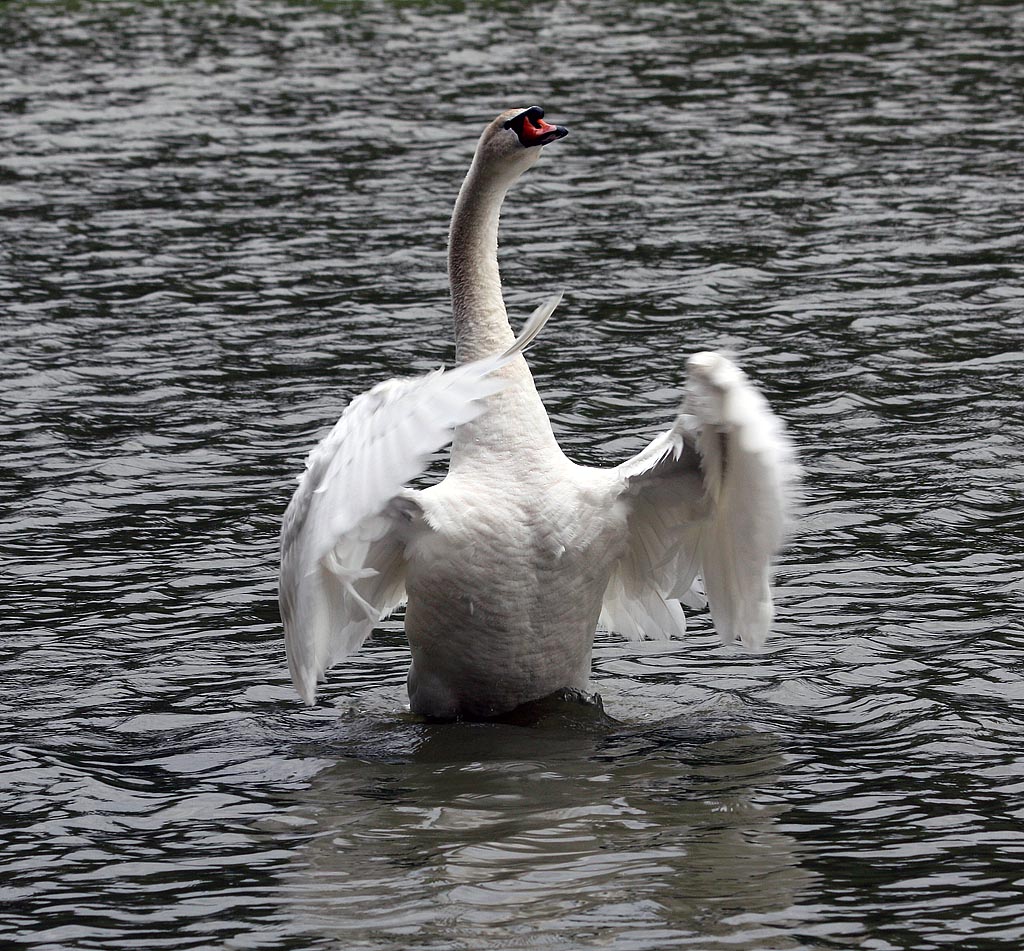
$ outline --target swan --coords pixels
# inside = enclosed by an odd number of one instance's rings
[[[279,598],[290,674],[301,698],[311,706],[327,670],[361,646],[377,623],[405,602],[405,630],[411,654],[407,685],[411,711],[431,719],[489,718],[558,691],[587,689],[595,631],[600,624],[631,639],[680,636],[687,623],[680,603],[708,604],[721,640],[760,648],[773,620],[770,568],[784,535],[796,463],[782,425],[741,370],[722,354],[707,352],[689,357],[685,402],[671,426],[631,459],[609,469],[576,465],[561,452],[524,355],[559,301],[543,301],[516,338],[507,319],[497,263],[498,216],[508,190],[549,144],[568,135],[536,106],[504,111],[484,129],[451,219],[448,260],[458,366],[416,378],[388,380],[352,400],[330,433],[313,449],[282,521]],[[407,486],[449,442],[451,464],[444,480],[421,491]]]

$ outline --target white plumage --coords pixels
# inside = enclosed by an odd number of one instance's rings
[[[415,493],[403,492],[403,486],[424,471],[432,455],[450,443],[453,430],[484,412],[486,398],[500,391],[505,383],[493,373],[530,345],[562,298],[560,294],[538,307],[511,348],[502,354],[446,371],[438,370],[417,378],[386,380],[353,400],[328,435],[307,455],[306,468],[284,516],[281,539],[280,599],[290,671],[295,685],[308,704],[315,700],[316,684],[328,668],[360,647],[376,623],[405,601],[403,533],[416,507]]]
[[[301,696],[310,704],[327,669],[358,648],[378,621],[407,599],[406,630],[412,653],[409,687],[412,709],[429,717],[492,716],[562,688],[586,688],[597,623],[633,639],[680,636],[687,625],[680,601],[698,606],[705,590],[716,628],[725,643],[737,638],[750,648],[761,647],[772,623],[771,563],[783,537],[795,464],[781,424],[740,370],[720,353],[702,353],[689,358],[686,402],[672,427],[630,460],[610,470],[576,466],[559,449],[522,353],[543,326],[559,299],[540,306],[514,341],[504,310],[496,259],[498,213],[506,191],[549,142],[566,134],[536,107],[502,113],[484,132],[453,215],[449,265],[460,367],[412,379],[387,381],[353,400],[328,436],[311,452],[282,529],[280,597],[290,671]],[[454,436],[449,476],[422,492],[405,487]]]

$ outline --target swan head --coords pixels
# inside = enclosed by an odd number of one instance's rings
[[[539,105],[526,108],[509,109],[497,116],[485,129],[477,147],[475,163],[482,170],[513,181],[536,161],[543,147],[567,135],[568,131],[565,127],[553,125],[544,121],[544,111]]]

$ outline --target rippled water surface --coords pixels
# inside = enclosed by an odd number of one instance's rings
[[[0,629],[0,937],[5,948],[566,949],[1016,949],[1024,939],[1024,682],[1022,674],[1024,293],[1024,13],[1017,3],[254,3],[7,3],[0,6],[0,414],[4,623]],[[633,645],[600,634],[593,673],[608,714],[557,705],[517,725],[425,725],[404,712],[407,651],[396,619],[331,679],[320,707],[304,710],[287,682],[275,595],[277,525],[304,454],[352,396],[380,379],[453,359],[443,264],[447,217],[480,129],[502,107],[538,102],[570,130],[516,188],[503,220],[503,273],[515,315],[562,287],[566,299],[531,359],[564,446],[579,461],[608,465],[638,447],[673,415],[689,352],[732,349],[790,425],[807,473],[800,530],[780,564],[778,633],[760,657],[718,646],[705,613],[694,615],[686,642]]]

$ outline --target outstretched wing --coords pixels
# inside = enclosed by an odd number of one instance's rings
[[[504,354],[412,379],[385,381],[352,401],[329,434],[311,452],[282,524],[279,596],[289,668],[297,690],[308,705],[315,701],[316,685],[327,669],[360,647],[378,621],[405,600],[405,542],[419,519],[417,493],[402,486],[423,472],[432,454],[449,444],[454,429],[484,412],[486,397],[502,389],[504,382],[491,374],[531,343],[560,300],[559,294],[536,309],[513,346]]]
[[[703,582],[716,630],[726,644],[738,637],[747,647],[760,648],[768,634],[773,616],[770,576],[773,558],[782,543],[797,469],[781,423],[739,368],[719,353],[701,353],[688,360],[689,378],[685,403],[672,428],[616,470],[622,482],[621,498],[628,506],[628,545],[609,582],[603,605],[602,624],[631,638],[667,638],[685,632],[685,617],[678,600],[699,605]]]

